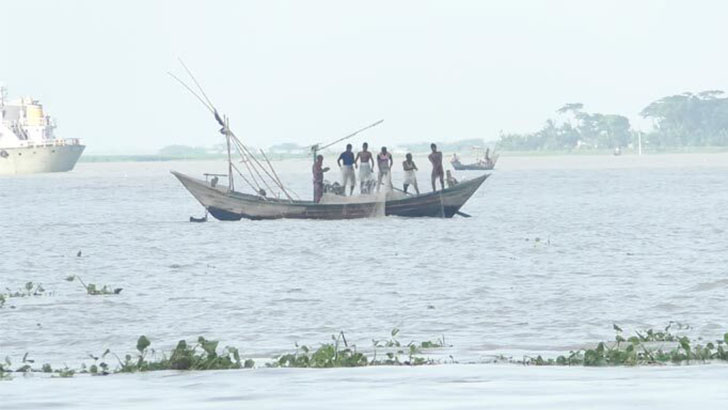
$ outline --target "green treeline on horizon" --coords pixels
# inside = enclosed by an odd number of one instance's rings
[[[728,99],[721,90],[710,90],[697,93],[687,92],[662,98],[649,104],[639,114],[644,118],[652,120],[652,130],[641,134],[643,148],[651,148],[660,150],[689,147],[728,147]],[[636,148],[639,132],[633,129],[627,117],[617,114],[592,113],[585,111],[583,103],[568,103],[556,110],[556,118],[548,119],[540,130],[529,133],[509,133],[501,134],[495,145],[496,149],[506,151],[544,151],[599,150],[621,148]],[[193,158],[216,158],[225,156],[225,144],[220,144],[210,148],[173,145],[162,148],[157,156],[146,156],[135,160]],[[309,147],[289,142],[272,145],[269,149],[272,158],[301,157],[309,155]],[[442,152],[462,152],[486,145],[482,138],[470,138],[451,141],[435,141]],[[429,152],[430,140],[416,143],[404,143],[398,147],[414,153]]]
[[[664,148],[728,146],[728,98],[721,96],[725,93],[720,90],[708,90],[696,94],[688,92],[681,94],[665,97],[651,103],[640,112],[641,117],[653,120],[653,130],[642,134],[642,147]],[[633,129],[627,117],[616,114],[589,113],[585,111],[583,103],[568,103],[557,110],[558,119],[548,119],[542,129],[535,132],[522,134],[512,133],[501,135],[496,145],[498,149],[519,151],[546,150],[599,149],[637,146],[638,132]]]

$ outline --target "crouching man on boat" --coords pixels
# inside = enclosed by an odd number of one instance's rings
[[[403,167],[405,175],[403,186],[403,190],[406,195],[409,185],[413,185],[413,186],[418,196],[420,192],[418,188],[416,176],[416,172],[418,169],[416,165],[412,159],[412,153],[406,153],[406,159],[403,163]]]
[[[323,194],[324,188],[323,181],[324,173],[329,171],[329,167],[323,167],[323,159],[324,159],[322,155],[318,155],[314,164],[312,168],[313,174],[314,196],[314,202],[316,203],[320,202]]]
[[[358,164],[359,169],[360,191],[361,194],[371,194],[371,186],[373,182],[373,178],[374,160],[371,152],[368,151],[368,143],[364,142],[362,146],[362,150],[357,155],[354,162],[355,168]]]
[[[446,175],[446,179],[448,187],[449,188],[451,188],[458,184],[458,180],[453,176],[450,170],[447,170]]]
[[[342,171],[342,176],[343,180],[342,184],[345,195],[346,190],[346,186],[350,183],[350,196],[352,195],[355,187],[356,181],[354,169],[355,158],[353,153],[351,144],[347,144],[344,152],[340,154],[339,158],[337,159],[337,163]]]

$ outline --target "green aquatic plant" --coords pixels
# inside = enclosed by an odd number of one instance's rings
[[[692,340],[686,336],[672,332],[673,327],[682,330],[689,327],[672,322],[663,330],[653,330],[635,331],[633,335],[627,337],[619,326],[613,325],[615,336],[613,341],[603,341],[592,347],[573,351],[555,358],[525,357],[521,361],[499,355],[495,360],[524,365],[547,366],[628,366],[707,363],[715,361],[728,362],[728,333],[724,334],[722,339],[706,343]],[[100,375],[167,370],[213,370],[251,368],[256,365],[252,359],[243,360],[238,349],[228,346],[219,350],[219,342],[199,337],[194,344],[181,339],[171,351],[159,355],[151,348],[152,342],[145,336],[140,336],[136,342],[136,354],[126,354],[123,359],[107,350],[100,356],[89,356],[94,362],[88,367],[84,363],[78,370],[68,367],[53,369],[49,363],[35,368],[35,361],[26,353],[16,368],[7,357],[0,365],[0,380],[9,379],[12,373],[45,373],[57,377],[72,377],[76,374]],[[398,340],[399,329],[393,329],[386,340],[372,340],[372,358],[352,344],[348,343],[344,332],[331,336],[331,340],[315,348],[297,344],[294,352],[277,356],[265,366],[288,368],[322,368],[380,366],[410,366],[439,364],[444,362],[422,356],[423,350],[447,347],[444,337],[434,341],[412,342],[404,344]],[[115,357],[118,364],[113,370],[106,359],[110,356]],[[449,363],[456,363],[451,355]]]
[[[323,368],[342,367],[352,367],[367,366],[369,363],[366,356],[356,350],[356,346],[349,347],[343,332],[341,332],[337,336],[332,335],[332,343],[325,343],[315,350],[305,345],[300,346],[296,343],[296,352],[291,354],[285,354],[278,357],[268,366],[275,367]]]
[[[356,345],[349,345],[343,331],[336,335],[331,336],[331,342],[321,344],[317,349],[313,349],[308,346],[296,344],[296,352],[275,357],[273,362],[268,364],[269,367],[291,367],[314,368],[351,367],[386,365],[413,365],[436,364],[434,360],[419,356],[422,348],[444,347],[444,338],[436,342],[428,341],[420,343],[411,342],[404,346],[396,337],[400,330],[396,328],[391,331],[389,340],[372,340],[373,358],[369,359],[364,353],[358,351]],[[377,348],[386,349],[382,358],[377,359]]]
[[[0,293],[0,309],[7,303],[10,298],[18,298],[47,295],[46,291],[40,283],[35,283],[31,281],[27,281],[22,288],[14,291],[6,287],[6,293]]]
[[[218,341],[208,340],[203,337],[197,338],[197,343],[190,345],[184,340],[180,340],[174,349],[170,352],[157,357],[154,351],[150,349],[151,341],[145,336],[139,336],[136,345],[137,354],[133,356],[129,354],[125,355],[124,361],[108,349],[100,356],[88,355],[94,362],[88,367],[84,362],[79,369],[74,369],[67,366],[55,370],[47,363],[38,368],[33,366],[34,360],[28,358],[27,352],[23,357],[21,366],[12,370],[12,363],[7,356],[5,362],[0,365],[0,379],[9,379],[11,373],[44,373],[49,374],[53,377],[72,377],[76,374],[88,374],[94,376],[99,376],[117,373],[125,373],[167,370],[214,370],[252,368],[255,364],[252,359],[242,360],[238,349],[233,347],[225,347],[218,353]],[[118,367],[112,369],[105,359],[110,355],[114,356],[118,362]]]
[[[4,364],[0,364],[0,381],[11,380],[12,380],[11,371],[6,369]]]
[[[118,294],[124,289],[120,288],[111,288],[106,285],[100,288],[95,284],[93,283],[86,284],[78,275],[71,275],[67,277],[66,276],[65,280],[71,282],[77,279],[81,285],[85,288],[87,294],[92,295],[111,295]]]
[[[149,350],[151,343],[146,336],[139,336],[136,347],[138,354],[134,357],[128,353],[123,360],[119,360],[120,366],[116,371],[121,373],[166,370],[214,370],[229,369],[252,368],[255,363],[250,359],[243,361],[237,348],[226,346],[219,354],[217,350],[219,341],[208,340],[201,336],[197,340],[196,344],[190,345],[184,340],[180,340],[172,351],[168,354],[163,354],[161,358],[155,357],[154,352]]]
[[[50,364],[43,364],[40,369],[32,367],[35,361],[29,358],[29,353],[26,352],[21,360],[20,366],[13,370],[12,369],[13,364],[9,357],[6,357],[4,362],[0,364],[0,380],[7,380],[12,379],[11,373],[22,373],[26,374],[31,373],[54,373],[51,377],[72,377],[76,372],[76,371],[67,367],[66,368],[53,370]]]
[[[676,364],[690,364],[691,362],[728,361],[728,333],[724,334],[723,339],[703,344],[697,343],[686,336],[676,335],[670,332],[670,327],[676,323],[672,322],[664,329],[656,331],[651,329],[641,332],[635,330],[635,335],[624,338],[622,329],[615,324],[613,327],[616,333],[614,342],[601,342],[592,348],[570,351],[568,355],[561,355],[555,358],[531,357],[526,357],[522,360],[507,360],[511,362],[527,365],[604,366],[623,366],[656,365],[671,363]]]
[[[403,346],[408,347],[414,346],[418,349],[422,349],[441,348],[446,346],[444,335],[439,339],[433,341],[431,340],[419,342],[411,341],[405,345],[404,345],[396,338],[401,329],[393,328],[390,333],[390,337],[388,340],[372,339],[373,347],[384,347],[388,348],[395,347],[401,347]]]
[[[76,374],[76,370],[71,369],[66,366],[65,368],[55,370],[54,374],[50,377],[66,378],[70,378],[72,377]]]
[[[12,291],[11,289],[7,288],[5,289],[9,292],[5,295],[9,298],[16,297],[22,297],[39,296],[44,295],[46,291],[40,283],[36,283],[29,281],[25,283],[23,288],[16,291]]]

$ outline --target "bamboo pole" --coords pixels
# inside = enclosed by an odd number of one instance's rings
[[[244,151],[249,157],[253,159],[260,169],[262,169],[272,181],[282,189],[285,189],[267,170],[260,162],[257,158],[238,138],[231,132],[236,142],[240,148],[244,150]],[[253,168],[257,171],[257,168],[254,166]],[[262,176],[258,173],[262,180]]]
[[[230,132],[226,132],[228,161],[228,168],[229,190],[234,192],[234,186],[232,170],[231,151],[230,140],[231,138],[229,133]],[[228,120],[226,116],[225,121],[225,127],[226,131],[229,131],[228,124]]]
[[[251,189],[255,191],[256,188],[250,182],[237,167],[233,165],[233,167],[243,179],[251,188]]]
[[[240,155],[243,162],[257,188],[252,188],[257,192],[258,192],[262,189],[260,185],[255,177],[255,175],[251,169],[250,165],[248,164],[248,160],[246,159],[244,155],[237,146],[237,143],[236,145],[236,149]]]
[[[267,182],[260,173],[255,165],[256,164],[251,163],[252,168],[256,173],[260,179],[272,194],[277,193]],[[237,138],[235,139],[237,147],[244,149],[247,155],[252,158],[257,162],[258,162],[241,142]],[[260,163],[258,163],[261,169],[267,173],[267,170],[264,169]],[[273,180],[269,173],[268,176]],[[247,161],[246,164],[247,167]]]

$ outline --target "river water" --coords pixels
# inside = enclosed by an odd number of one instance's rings
[[[613,322],[630,331],[680,322],[683,334],[714,340],[728,330],[728,234],[728,153],[642,156],[502,157],[492,175],[463,209],[473,218],[419,219],[385,217],[348,221],[259,221],[188,223],[189,216],[202,216],[201,208],[168,171],[172,169],[195,175],[225,171],[224,162],[80,163],[72,173],[0,177],[0,288],[20,289],[27,281],[42,283],[48,295],[10,299],[0,311],[0,354],[18,362],[27,351],[35,361],[74,367],[108,348],[121,355],[133,351],[138,336],[147,335],[156,349],[168,349],[180,339],[202,335],[239,348],[244,356],[260,360],[292,351],[296,343],[316,345],[343,330],[349,342],[366,348],[398,327],[401,342],[444,339],[450,347],[431,354],[461,363],[414,369],[395,368],[316,370],[261,369],[204,373],[165,373],[57,380],[31,376],[0,382],[1,408],[99,407],[178,408],[237,408],[247,403],[253,408],[350,407],[482,408],[487,407],[583,408],[588,402],[606,408],[651,406],[682,408],[697,394],[705,408],[721,408],[727,397],[720,385],[728,374],[728,366],[717,365],[627,369],[546,369],[482,363],[496,355],[559,354],[614,337]],[[281,178],[303,197],[310,197],[310,164],[300,159],[276,162]],[[86,282],[124,288],[118,296],[87,296],[80,284],[63,279],[76,274]],[[421,189],[428,190],[426,159],[419,158]],[[460,179],[477,174],[458,172]]]

